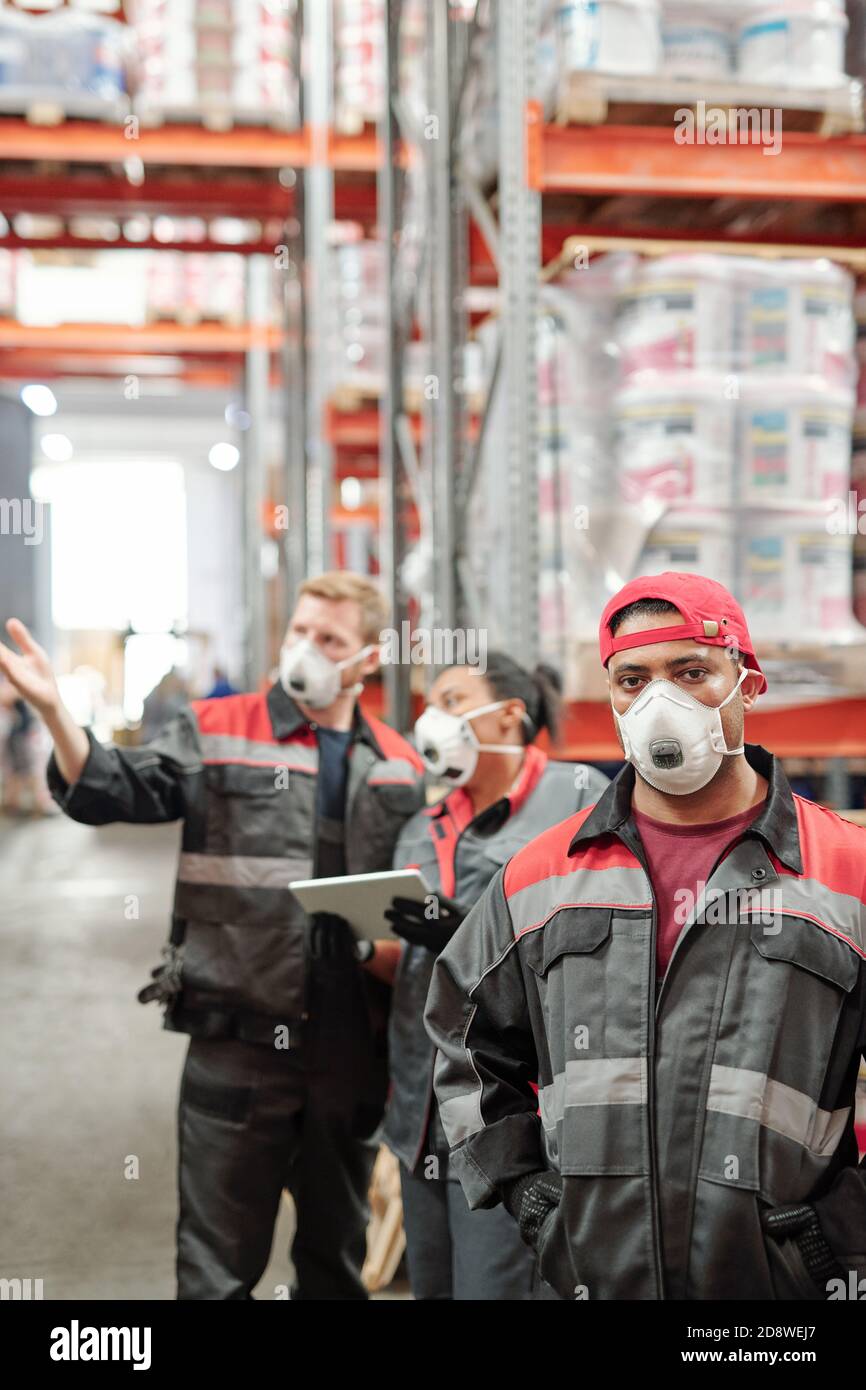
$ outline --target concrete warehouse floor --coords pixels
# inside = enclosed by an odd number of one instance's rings
[[[0,1037],[3,1065],[0,1184],[6,1195],[0,1240],[0,1277],[42,1279],[45,1299],[174,1299],[175,1149],[175,1109],[186,1038],[162,1031],[159,1007],[138,1005],[135,995],[159,960],[169,917],[179,826],[90,828],[60,816],[46,820],[0,819]],[[293,1217],[290,1202],[284,1198],[268,1267],[255,1296],[273,1300],[275,1287],[292,1282],[288,1253]],[[138,1158],[139,1177],[133,1181],[123,1175],[130,1154]]]

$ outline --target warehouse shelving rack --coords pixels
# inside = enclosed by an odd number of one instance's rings
[[[469,83],[479,14],[458,18],[447,3],[425,6],[424,106],[436,124],[425,131],[400,88],[399,61],[403,0],[388,0],[385,54],[386,102],[380,125],[383,158],[379,178],[380,222],[386,253],[388,367],[381,423],[382,528],[381,559],[396,629],[409,619],[409,603],[402,577],[410,513],[430,560],[428,585],[416,615],[424,628],[454,629],[471,621],[470,583],[465,560],[465,519],[483,428],[471,416],[460,383],[460,361],[468,329],[468,208],[471,195],[460,166],[459,149],[464,103]],[[405,395],[403,367],[406,347],[418,329],[425,344],[428,380],[436,384],[417,415],[410,411]],[[410,668],[391,664],[384,669],[389,712],[401,728],[411,722]],[[424,245],[420,247],[406,218],[409,208],[423,209]]]
[[[513,0],[489,7],[496,30],[499,97],[498,168],[495,189],[480,190],[462,166],[459,135],[479,16],[443,3],[428,4],[424,102],[439,119],[439,139],[426,141],[412,124],[399,91],[397,55],[403,0],[388,0],[388,107],[378,128],[347,135],[332,128],[332,0],[314,0],[303,15],[305,55],[301,129],[144,125],[131,141],[120,126],[72,119],[48,128],[14,116],[0,116],[0,212],[126,215],[139,211],[210,217],[241,214],[262,222],[262,237],[244,244],[89,241],[64,228],[53,238],[9,236],[5,246],[237,250],[250,260],[252,301],[262,288],[259,268],[274,257],[274,226],[289,250],[282,332],[255,325],[159,324],[128,332],[104,325],[32,331],[0,322],[0,370],[9,377],[114,372],[134,358],[198,384],[226,384],[242,373],[250,402],[262,401],[269,382],[283,381],[286,423],[283,480],[293,524],[284,542],[287,594],[303,574],[329,561],[332,551],[331,489],[344,468],[368,473],[378,445],[383,492],[380,556],[397,618],[409,611],[400,576],[406,536],[423,512],[433,559],[425,617],[437,626],[482,625],[486,619],[466,561],[465,522],[488,422],[486,408],[471,421],[454,368],[470,322],[470,287],[499,284],[499,346],[492,377],[503,385],[507,419],[501,488],[507,501],[509,646],[526,662],[537,657],[538,526],[524,499],[538,494],[538,424],[534,369],[540,270],[556,260],[569,234],[585,242],[658,236],[671,242],[740,244],[744,235],[708,217],[718,198],[866,208],[866,134],[787,133],[781,154],[770,160],[755,146],[674,145],[669,128],[649,125],[560,125],[547,119],[535,97],[535,56],[540,0]],[[387,390],[377,410],[365,401],[347,413],[328,400],[322,309],[327,272],[325,228],[332,215],[379,227],[390,253],[389,282],[395,286]],[[414,177],[428,208],[419,283],[409,295],[401,249],[406,189]],[[440,395],[413,414],[403,398],[403,353],[420,325]],[[247,575],[249,673],[263,668],[263,589],[251,543]],[[263,499],[262,442],[255,430],[245,441],[248,538],[258,535]],[[584,215],[588,201],[629,194],[654,199],[656,222],[636,225],[614,210],[606,221]],[[596,713],[572,707],[564,751],[574,757],[611,745],[607,734],[590,733]],[[864,251],[859,229],[830,236],[799,229],[787,252],[812,245],[855,261]],[[866,755],[866,702],[845,702],[845,752],[829,738],[826,756]],[[408,671],[393,666],[386,671],[389,712],[403,726],[409,714]],[[663,208],[685,198],[708,211],[690,225],[666,225]],[[805,754],[811,735],[795,733],[788,721],[785,748]],[[793,712],[770,710],[768,742]]]
[[[829,137],[807,132],[788,132],[778,155],[768,156],[759,144],[674,144],[670,128],[651,126],[564,126],[545,122],[539,102],[531,100],[524,109],[526,186],[538,193],[623,193],[700,198],[737,197],[748,199],[820,200],[862,203],[866,186],[866,136],[860,133]]]
[[[132,329],[107,323],[36,328],[0,320],[0,374],[9,379],[118,376],[137,370],[142,377],[172,376],[193,387],[241,385],[252,424],[242,438],[244,488],[246,677],[253,684],[269,663],[265,626],[265,588],[259,565],[262,518],[267,509],[263,423],[269,388],[282,386],[285,413],[283,489],[291,514],[291,529],[279,537],[285,548],[285,599],[308,569],[327,563],[332,459],[323,419],[327,404],[324,385],[327,350],[321,318],[327,271],[325,228],[331,215],[373,223],[376,213],[376,174],[382,158],[375,130],[347,136],[330,125],[331,0],[315,0],[302,16],[306,49],[299,130],[243,125],[183,124],[77,119],[74,112],[0,114],[0,211],[10,220],[20,213],[50,214],[62,221],[54,236],[10,232],[2,241],[6,248],[231,252],[247,256],[247,320],[244,324],[156,322]],[[122,219],[137,213],[210,218],[242,216],[260,222],[261,236],[243,244],[204,240],[127,239],[121,232],[110,241],[83,236],[69,227],[70,219],[88,214]],[[284,322],[276,328],[270,321],[268,276],[278,249],[284,254]],[[295,62],[300,68],[300,22]]]
[[[720,198],[790,204],[866,206],[866,136],[862,132],[862,107],[855,122],[861,129],[833,135],[802,131],[786,133],[781,153],[770,159],[757,145],[676,145],[669,125],[565,125],[547,119],[536,97],[534,71],[540,0],[513,0],[495,9],[498,32],[500,158],[496,202],[473,230],[474,260],[498,271],[501,299],[499,311],[507,420],[503,487],[508,494],[510,646],[522,661],[532,663],[538,657],[538,520],[523,499],[537,495],[539,441],[535,381],[536,326],[543,266],[557,260],[569,235],[602,250],[618,245],[638,246],[646,234],[696,249],[711,241],[714,249],[740,250],[742,242],[756,239],[699,213],[688,227],[622,225],[614,216],[604,224],[582,215],[588,198],[613,199],[639,195],[658,202],[686,198],[704,210]],[[746,735],[771,745],[788,758],[826,758],[837,804],[847,804],[847,760],[866,757],[866,663],[864,659],[863,696],[805,706],[769,708],[751,717]],[[575,701],[567,711],[562,751],[566,757],[604,759],[620,757],[606,704]],[[833,256],[864,269],[863,238],[860,234],[807,234],[801,226],[791,235],[772,235],[777,255],[801,254],[814,241],[817,254]],[[480,246],[479,229],[493,224],[494,246]]]

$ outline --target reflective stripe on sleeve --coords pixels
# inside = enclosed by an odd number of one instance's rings
[[[439,1102],[439,1113],[444,1131],[452,1148],[484,1129],[480,1106],[481,1098],[481,1085],[470,1091]]]

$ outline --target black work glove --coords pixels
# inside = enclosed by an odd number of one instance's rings
[[[526,1174],[507,1183],[502,1189],[503,1203],[508,1211],[517,1222],[521,1236],[525,1243],[537,1252],[543,1227],[551,1215],[557,1210],[562,1193],[563,1183],[561,1175],[548,1169],[534,1173]]]
[[[316,913],[311,916],[309,942],[310,953],[315,959],[340,957],[349,958],[357,958],[356,941],[349,922],[339,915],[328,913]]]
[[[791,1238],[798,1247],[807,1271],[819,1290],[827,1297],[827,1284],[832,1279],[845,1278],[845,1272],[839,1264],[823,1233],[815,1208],[806,1202],[795,1206],[768,1210],[762,1213],[762,1224],[766,1232],[778,1241]]]
[[[438,900],[438,915],[430,916],[435,909],[429,899],[425,902],[399,897],[394,898],[384,917],[390,922],[394,933],[411,944],[426,947],[437,954],[446,946],[466,916],[466,911],[457,903],[443,894],[430,895]]]
[[[153,982],[140,990],[137,995],[138,1002],[145,1003],[156,1001],[162,1004],[169,1004],[182,990],[183,948],[169,944],[162,948],[162,963],[150,971]]]

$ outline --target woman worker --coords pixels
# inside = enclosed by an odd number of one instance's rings
[[[470,1212],[458,1180],[448,1177],[448,1143],[441,1128],[433,1094],[434,1048],[423,1027],[423,1012],[434,961],[499,868],[528,841],[581,808],[596,802],[608,779],[591,767],[552,761],[534,742],[544,728],[555,738],[560,689],[557,673],[542,665],[530,674],[505,654],[489,653],[486,670],[457,665],[442,670],[431,688],[428,705],[415,725],[416,745],[429,770],[450,789],[442,799],[418,812],[403,828],[395,853],[394,868],[417,867],[437,894],[438,903],[395,899],[386,915],[404,944],[397,967],[391,1015],[389,1049],[392,1087],[383,1138],[400,1161],[409,1279],[415,1299],[516,1300],[556,1296],[535,1278],[533,1252],[522,1243],[516,1224],[502,1206]]]

